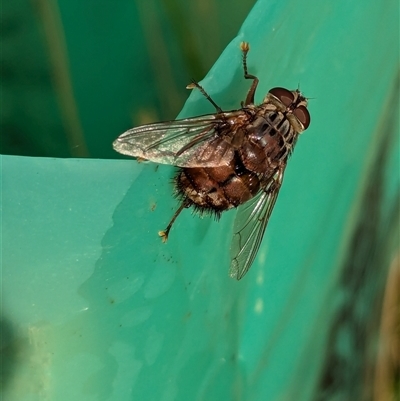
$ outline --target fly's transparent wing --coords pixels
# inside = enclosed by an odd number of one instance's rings
[[[276,201],[282,181],[285,166],[281,166],[271,178],[265,188],[251,200],[240,206],[234,224],[234,232],[231,245],[231,257],[230,276],[239,280],[245,275],[251,266],[255,258],[259,248],[270,216]]]
[[[231,138],[235,133],[229,121],[243,114],[242,110],[223,113],[207,115],[180,120],[144,125],[128,130],[114,141],[113,147],[117,152],[127,155],[144,159],[163,164],[168,164],[180,167],[216,167],[228,163],[232,159],[234,150],[231,145]]]

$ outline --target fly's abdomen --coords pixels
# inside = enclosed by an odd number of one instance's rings
[[[252,198],[258,192],[260,185],[257,175],[246,170],[235,171],[235,165],[231,166],[224,166],[212,168],[185,168],[180,171],[177,176],[176,181],[177,188],[179,193],[185,200],[194,205],[200,210],[204,211],[208,210],[218,213],[236,207]]]

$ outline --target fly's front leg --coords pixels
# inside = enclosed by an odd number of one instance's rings
[[[206,98],[216,109],[217,113],[223,113],[222,109],[216,104],[204,89],[200,84],[195,81],[194,80],[191,84],[187,85],[186,89],[192,89],[197,88]]]
[[[249,43],[247,42],[241,42],[240,47],[242,51],[243,55],[242,58],[244,73],[244,78],[246,79],[250,79],[254,80],[249,90],[244,103],[242,101],[242,107],[250,104],[254,104],[254,98],[256,89],[259,81],[257,77],[248,73],[247,66],[247,53],[249,52],[250,48]]]

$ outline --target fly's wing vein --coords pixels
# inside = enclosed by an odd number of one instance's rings
[[[240,110],[221,114],[213,114],[181,120],[144,125],[128,130],[114,141],[113,146],[117,152],[163,164],[168,164],[180,167],[215,167],[229,163],[233,156],[232,140],[225,140],[235,134],[227,120],[244,112]]]

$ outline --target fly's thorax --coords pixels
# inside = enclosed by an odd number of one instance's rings
[[[231,112],[226,113],[222,113],[227,124],[234,128],[239,125],[245,125],[249,123],[253,118],[253,116],[256,112],[256,109],[258,109],[258,106],[253,105],[249,105],[249,106],[239,110]]]
[[[258,116],[248,128],[246,137],[239,151],[242,162],[246,169],[255,173],[263,175],[264,177],[273,174],[282,163],[286,163],[287,159],[290,154],[295,143],[298,135],[290,121],[284,113],[275,108],[268,111],[263,110],[263,114],[259,114]]]

